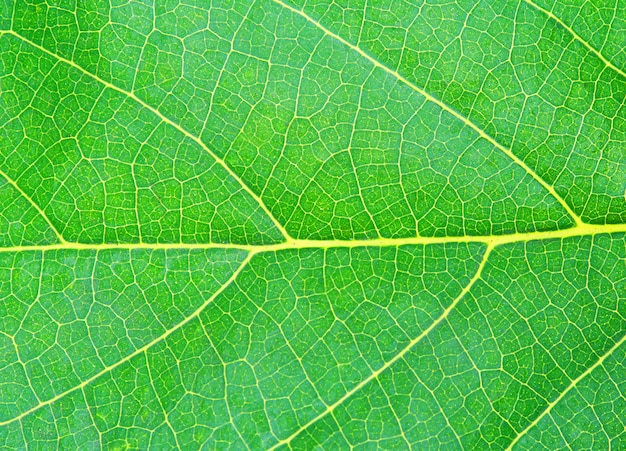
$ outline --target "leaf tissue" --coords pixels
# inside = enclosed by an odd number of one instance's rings
[[[591,0],[1,0],[0,5],[0,449],[108,449],[388,449],[495,450],[626,449],[626,1]]]

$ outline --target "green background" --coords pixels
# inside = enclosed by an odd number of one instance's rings
[[[626,2],[521,0],[517,1],[282,0],[106,0],[6,0],[0,3],[0,447],[8,449],[345,449],[626,449]]]

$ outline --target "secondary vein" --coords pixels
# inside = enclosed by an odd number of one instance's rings
[[[20,419],[30,414],[47,405],[51,404],[69,394],[84,387],[100,377],[126,362],[146,351],[154,345],[160,342],[192,320],[200,315],[200,313],[232,283],[247,265],[255,254],[249,252],[246,257],[223,285],[192,313],[180,322],[159,336],[113,364],[108,366],[84,381],[68,390],[62,392],[54,397],[47,400],[36,405],[16,416],[8,420],[0,421],[0,426],[4,426]]]
[[[394,70],[386,66],[376,59],[361,49],[325,27],[320,23],[302,11],[280,0],[272,0],[272,1],[300,16],[315,26],[329,36],[358,53],[372,64],[390,74],[401,82],[421,95],[429,101],[437,105],[474,130],[482,138],[504,153],[551,194],[554,199],[561,205],[576,224],[580,225],[584,224],[581,218],[573,210],[565,200],[556,192],[555,188],[544,180],[522,160],[515,155],[512,150],[502,145],[471,120],[425,90],[416,85]]]
[[[134,94],[116,86],[106,81],[94,74],[88,71],[78,64],[59,55],[35,43],[12,30],[3,32],[13,36],[66,64],[67,64],[80,71],[106,87],[116,91],[132,99],[153,113],[163,122],[173,127],[187,137],[195,142],[205,151],[214,158],[217,163],[224,168],[227,172],[255,201],[270,219],[283,236],[287,241],[292,239],[281,223],[276,219],[262,199],[232,170],[228,164],[215,153],[198,137],[193,134],[177,123],[165,116],[157,109],[148,104]]]
[[[60,243],[66,244],[67,242],[62,235],[54,225],[50,219],[40,206],[13,180],[4,172],[0,170],[0,174],[12,187],[18,191],[20,195],[28,201],[37,211],[42,218],[46,221],[48,225],[55,234]]]
[[[327,415],[331,413],[344,402],[371,381],[375,379],[382,373],[403,357],[418,343],[447,318],[450,313],[480,278],[493,246],[490,243],[487,247],[475,274],[469,282],[461,291],[453,301],[435,321],[418,336],[409,342],[401,351],[375,371],[352,388],[336,401],[330,405],[321,413],[302,426],[288,437],[278,442],[268,450],[273,450],[288,443],[309,427]]]
[[[611,62],[598,50],[588,43],[569,26],[550,11],[542,7],[530,0],[522,0],[527,4],[539,11],[558,24],[567,31],[568,31],[573,38],[594,54],[608,67],[626,79],[626,73]]]
[[[550,412],[571,390],[575,388],[580,381],[590,374],[593,370],[602,365],[603,362],[617,349],[626,342],[626,334],[619,340],[603,355],[592,365],[571,382],[568,386],[555,400],[551,402],[541,414],[523,430],[517,435],[507,448],[507,451],[512,449],[519,440],[524,436],[535,426],[540,422],[540,420],[550,413]]]

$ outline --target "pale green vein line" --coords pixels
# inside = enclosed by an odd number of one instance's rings
[[[571,382],[568,386],[555,400],[548,404],[545,410],[531,423],[522,431],[516,437],[511,443],[507,449],[507,450],[511,450],[520,439],[535,426],[539,423],[541,419],[545,417],[571,390],[575,388],[578,383],[592,372],[593,370],[602,365],[605,360],[618,348],[626,342],[626,334],[618,341],[603,355],[592,365]]]
[[[0,170],[0,176],[4,178],[13,188],[17,190],[19,194],[23,197],[36,209],[39,214],[47,223],[51,229],[56,235],[60,243],[66,244],[67,242],[62,235],[58,230],[53,224],[50,219],[46,214],[34,200],[25,192],[21,189],[17,183],[10,178],[6,173]]]
[[[85,380],[72,388],[60,393],[54,397],[38,404],[14,417],[0,422],[0,426],[4,426],[20,419],[32,413],[45,406],[53,403],[67,395],[75,391],[83,388],[103,375],[144,352],[156,344],[162,341],[195,318],[234,281],[256,253],[250,252],[225,283],[201,305],[192,313],[179,323],[169,329],[164,333],[130,354],[121,359],[117,362],[103,369],[91,377]]]
[[[542,7],[530,0],[522,0],[526,3],[544,14],[570,33],[572,37],[595,55],[608,67],[626,79],[626,73],[608,60],[602,53],[587,42],[569,26],[550,11]]]
[[[280,441],[268,450],[273,450],[288,443],[308,428],[321,419],[332,412],[354,394],[390,367],[396,362],[404,357],[410,350],[448,317],[450,313],[458,304],[480,278],[493,246],[491,244],[486,247],[485,252],[474,276],[453,301],[435,321],[418,336],[409,342],[401,351],[375,371],[352,388],[336,401],[330,405],[321,413],[302,426],[288,437]]]
[[[228,164],[215,153],[198,137],[188,131],[180,125],[165,116],[157,109],[151,106],[131,92],[129,92],[106,81],[94,74],[88,71],[78,64],[59,55],[35,43],[12,30],[3,32],[12,35],[35,48],[80,71],[106,87],[116,91],[132,99],[153,113],[163,122],[173,127],[187,137],[195,142],[204,150],[213,157],[216,162],[225,169],[230,176],[250,195],[270,219],[286,240],[290,240],[291,237],[281,223],[276,219],[267,206],[257,194],[232,170]]]
[[[375,66],[390,74],[401,82],[458,119],[478,133],[480,137],[486,140],[506,155],[524,170],[545,189],[549,192],[556,201],[561,205],[574,221],[578,225],[584,224],[580,217],[576,214],[566,201],[556,192],[555,188],[544,180],[522,160],[515,155],[512,150],[502,145],[472,121],[442,101],[428,93],[425,89],[421,88],[410,81],[396,71],[386,66],[370,55],[361,49],[325,27],[314,19],[302,11],[292,6],[285,3],[281,0],[272,0],[276,3],[302,17],[328,35],[356,52]]]

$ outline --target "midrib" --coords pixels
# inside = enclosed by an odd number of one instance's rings
[[[14,252],[63,250],[97,250],[120,249],[132,250],[137,249],[163,250],[176,249],[210,249],[214,248],[247,250],[252,253],[275,252],[291,249],[317,248],[321,249],[345,247],[379,247],[471,242],[484,243],[495,247],[503,244],[536,240],[557,239],[579,236],[618,233],[626,233],[626,224],[614,224],[600,225],[584,224],[573,228],[553,231],[543,231],[503,235],[485,236],[414,237],[408,238],[381,238],[366,240],[314,240],[292,239],[277,244],[257,245],[206,243],[115,243],[106,244],[65,243],[42,245],[4,247],[0,248],[0,253]]]

